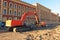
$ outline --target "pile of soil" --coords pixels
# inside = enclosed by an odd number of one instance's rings
[[[25,32],[8,32],[0,33],[0,40],[60,40],[60,26],[56,26],[56,28],[50,29],[38,30],[31,31]]]

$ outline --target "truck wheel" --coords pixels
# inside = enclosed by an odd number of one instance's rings
[[[40,26],[43,27],[43,25]]]
[[[13,32],[17,32],[15,27],[14,29],[13,27]]]
[[[7,30],[10,32],[14,31],[13,30],[13,28],[11,27]]]

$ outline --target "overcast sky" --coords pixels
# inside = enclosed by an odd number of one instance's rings
[[[60,1],[60,0],[21,0],[23,1],[31,4],[38,3],[39,3],[46,7],[50,9],[54,12],[55,12],[59,13],[60,16]]]

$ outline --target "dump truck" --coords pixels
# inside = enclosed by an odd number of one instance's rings
[[[6,20],[6,25],[5,26],[9,28],[9,30],[15,31],[16,33],[17,28],[16,30],[17,27],[26,28],[31,28],[31,26],[27,27],[28,26],[24,24],[25,19],[26,21],[27,16],[29,16],[34,15],[36,20],[35,24],[33,24],[37,26],[35,27],[39,27],[44,26],[42,27],[46,26],[46,23],[44,22],[39,22],[39,19],[37,13],[35,12],[27,11],[29,12],[24,12],[24,13],[21,17],[21,19],[17,20]]]

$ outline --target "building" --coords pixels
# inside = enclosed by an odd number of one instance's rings
[[[1,8],[0,12],[1,16],[0,14],[0,21],[4,21],[4,22],[9,19],[10,20],[16,20],[20,19],[23,13],[26,12],[31,11],[35,11],[35,6],[32,5],[28,3],[18,0],[0,0],[0,10]],[[33,16],[29,16],[31,17],[26,21],[30,21],[30,19],[35,20]]]
[[[0,0],[0,21],[4,21],[5,22],[7,20],[19,20],[23,14],[24,12],[33,11],[33,12],[36,11],[39,19],[39,21],[45,21],[47,23],[54,22],[58,22],[59,21],[58,18],[59,20],[58,16],[59,15],[57,15],[53,13],[52,13],[50,9],[38,3],[34,4],[34,5],[24,2],[20,0]],[[26,24],[31,24],[35,22],[36,20],[35,21],[35,16],[31,15],[32,16],[27,16],[27,17],[25,21],[26,22],[28,23]]]
[[[46,23],[51,21],[50,18],[51,14],[51,10],[48,8],[38,3],[34,4],[36,7],[36,11],[38,11],[38,13],[37,13],[40,21],[45,21]]]
[[[60,16],[59,18],[59,23],[60,21]]]
[[[56,14],[51,12],[51,22],[55,23],[59,22],[59,14],[58,13]]]
[[[36,10],[39,18],[39,21],[44,21],[48,24],[56,23],[59,22],[59,14],[58,13],[56,14],[51,12],[51,9],[48,8],[38,3],[34,3],[36,4],[32,4],[36,6]]]

